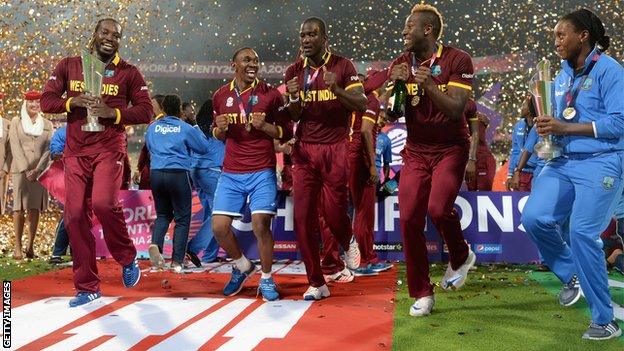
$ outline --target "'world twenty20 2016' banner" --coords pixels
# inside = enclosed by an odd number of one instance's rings
[[[461,226],[465,237],[481,262],[495,262],[526,263],[537,260],[537,250],[520,224],[520,215],[528,194],[513,192],[461,192],[455,202],[455,206],[460,216]],[[375,219],[375,246],[380,259],[403,260],[403,247],[399,221],[398,196],[389,196],[377,199]],[[129,232],[141,256],[146,257],[151,235],[151,226],[155,218],[155,213],[150,191],[123,191],[121,196]],[[293,199],[281,192],[278,201],[278,213],[273,222],[272,228],[275,242],[275,257],[281,259],[299,259],[297,243],[294,232]],[[257,258],[258,254],[255,237],[252,232],[250,215],[247,210],[245,216],[233,223],[234,231],[243,250],[248,257]],[[430,259],[436,262],[447,258],[444,243],[428,219],[425,234],[427,238],[427,247]],[[194,198],[191,238],[199,228],[203,214],[197,198]],[[98,256],[109,256],[104,243],[100,225],[92,230],[97,237]],[[170,228],[165,253],[170,253],[170,243],[172,228]]]

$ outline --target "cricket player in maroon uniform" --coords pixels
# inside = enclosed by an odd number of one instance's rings
[[[494,179],[496,168],[496,161],[490,150],[486,140],[486,130],[489,124],[489,119],[484,115],[478,112],[475,101],[469,98],[464,114],[469,124],[471,137],[470,142],[469,159],[466,168],[465,179],[468,191],[491,191]]]
[[[360,254],[352,233],[350,220],[347,213],[348,201],[348,175],[347,152],[349,121],[352,111],[365,111],[366,101],[363,88],[352,63],[347,59],[329,52],[326,28],[323,20],[313,17],[304,21],[300,29],[300,40],[303,56],[286,70],[285,78],[289,100],[288,110],[293,120],[299,123],[297,130],[297,139],[292,156],[294,164],[293,182],[295,230],[302,258],[304,262],[310,286],[304,294],[305,300],[317,300],[330,295],[321,270],[319,252],[319,232],[318,213],[319,195],[322,199],[323,215],[330,230],[345,252],[347,268],[355,269],[359,267]]]
[[[136,259],[136,250],[128,234],[118,197],[118,191],[121,186],[127,145],[124,125],[148,123],[153,113],[148,90],[144,80],[137,68],[121,59],[118,53],[119,42],[122,35],[121,25],[115,19],[103,19],[97,23],[90,45],[92,52],[106,64],[101,95],[92,96],[83,94],[82,62],[80,57],[68,57],[61,60],[55,68],[45,87],[41,101],[42,110],[47,113],[67,113],[67,136],[64,154],[66,197],[64,220],[69,233],[73,259],[74,283],[78,294],[70,302],[71,308],[93,301],[101,296],[95,253],[95,240],[90,231],[91,226],[86,203],[91,199],[93,212],[102,224],[105,242],[114,259],[123,266],[122,273],[123,283],[127,288],[136,285],[141,275]],[[99,117],[99,123],[107,127],[101,132],[83,132],[80,127],[86,122],[87,108],[94,115]]]
[[[473,68],[470,56],[461,50],[438,43],[442,29],[442,17],[435,7],[428,5],[415,5],[407,19],[402,33],[407,51],[392,62],[390,81],[404,80],[407,84],[408,95],[405,109],[406,125],[408,133],[406,145],[402,153],[404,163],[401,173],[399,188],[400,223],[403,237],[409,292],[416,299],[410,310],[410,316],[421,316],[430,314],[434,304],[433,287],[430,281],[428,255],[424,233],[425,217],[427,213],[448,247],[450,264],[441,283],[442,289],[459,288],[464,284],[468,270],[475,263],[475,256],[463,238],[458,215],[452,206],[462,183],[468,157],[469,144],[467,123],[464,118],[464,110],[472,88]]]
[[[214,235],[220,245],[234,261],[234,266],[230,280],[223,289],[224,296],[233,296],[241,290],[245,281],[256,271],[255,265],[243,254],[231,229],[233,219],[242,217],[244,206],[248,199],[252,217],[253,231],[257,239],[262,271],[258,291],[266,302],[280,299],[275,283],[271,275],[274,243],[270,227],[272,218],[277,213],[276,204],[277,189],[276,172],[276,157],[274,149],[274,139],[289,139],[293,134],[285,135],[289,113],[279,109],[284,105],[280,92],[257,78],[259,63],[258,55],[252,48],[246,47],[235,52],[231,62],[236,74],[235,78],[214,93],[213,104],[215,118],[213,132],[216,139],[225,140],[225,154],[223,164],[223,170],[216,187],[212,223]]]

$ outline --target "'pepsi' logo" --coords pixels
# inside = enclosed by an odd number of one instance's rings
[[[476,253],[487,254],[501,254],[502,252],[502,245],[498,244],[476,244],[475,247],[475,251]]]

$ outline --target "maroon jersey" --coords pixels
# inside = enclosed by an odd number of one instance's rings
[[[247,173],[276,168],[276,160],[273,139],[264,132],[252,128],[250,132],[246,131],[247,116],[241,112],[234,81],[223,86],[214,93],[213,100],[214,115],[227,114],[229,123],[225,143],[225,155],[223,165],[223,171],[233,173]],[[251,112],[262,112],[266,113],[265,122],[277,125],[280,132],[280,139],[291,137],[285,125],[289,119],[288,113],[283,109],[283,102],[280,92],[275,88],[257,79],[249,88],[241,92],[240,96],[244,109],[248,108],[248,104],[251,103]]]
[[[373,150],[375,149],[376,137],[379,129],[376,126],[380,110],[380,102],[375,92],[373,92],[367,96],[367,104],[365,112],[353,112],[352,117],[349,148],[349,157],[354,158],[360,156],[367,156],[361,137],[361,129],[364,118],[374,124],[373,133]]]
[[[413,73],[411,73],[407,85],[408,95],[406,103],[406,125],[408,132],[407,142],[409,146],[420,146],[430,148],[432,144],[442,146],[468,142],[468,127],[465,119],[454,121],[447,117],[443,113],[414,81]],[[471,57],[465,52],[449,46],[438,45],[434,61],[431,65],[433,81],[441,91],[446,92],[449,86],[460,87],[471,91],[474,72]],[[413,69],[409,71],[414,71],[422,63],[416,58],[416,65],[412,68],[412,52],[406,52],[393,61],[391,68],[395,65],[405,62]]]
[[[148,89],[143,77],[135,66],[129,64],[123,60],[116,54],[112,61],[106,66],[101,93],[104,103],[116,111],[116,119],[99,119],[99,123],[107,127],[101,132],[83,132],[80,127],[86,122],[87,110],[83,108],[69,109],[70,99],[81,94],[84,86],[82,68],[82,62],[80,57],[70,57],[64,58],[58,63],[44,88],[41,100],[41,107],[43,112],[57,114],[67,112],[67,135],[64,156],[82,156],[98,154],[107,151],[126,152],[127,141],[124,125],[148,123],[153,115],[153,111]],[[66,97],[62,96],[67,93]]]
[[[467,103],[465,108],[464,115],[466,119],[469,123],[471,122],[478,121],[478,129],[479,134],[478,147],[477,152],[480,154],[491,154],[490,150],[486,140],[486,131],[489,124],[489,119],[485,116],[481,114],[477,114],[477,106],[474,100],[469,99]]]
[[[309,85],[309,89],[305,98],[303,90],[299,94],[305,103],[297,130],[297,138],[303,142],[315,144],[330,144],[345,140],[348,136],[349,124],[351,112],[342,105],[336,95],[332,93],[324,83],[322,66],[336,74],[338,86],[346,90],[362,86],[359,80],[355,69],[351,61],[338,55],[329,53],[321,67],[314,67],[309,64],[307,58],[296,62],[287,68],[284,80],[288,81],[294,77],[298,77],[300,87],[304,88],[304,77],[307,69],[310,77],[317,76]]]

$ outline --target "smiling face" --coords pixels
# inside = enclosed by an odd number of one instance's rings
[[[407,17],[404,28],[402,32],[404,43],[404,48],[408,51],[414,52],[419,51],[428,46],[428,42],[426,33],[431,33],[433,29],[432,25],[424,22],[424,16],[422,13],[416,12]]]
[[[119,43],[121,36],[121,27],[116,23],[109,20],[105,20],[100,23],[97,30],[94,34],[94,47],[99,57],[104,61],[108,61],[117,51],[119,47]]]
[[[242,49],[236,56],[233,64],[235,69],[236,77],[238,81],[241,81],[248,85],[252,84],[257,77],[259,66],[259,59],[257,53],[252,49]]]
[[[318,23],[314,21],[309,21],[303,23],[300,30],[300,43],[303,55],[306,57],[314,57],[322,53],[326,45],[327,36],[322,32]]]
[[[26,100],[26,109],[28,114],[31,118],[35,116],[39,113],[41,112],[40,104],[40,100]]]
[[[557,53],[563,60],[568,60],[573,61],[578,57],[582,50],[584,43],[589,43],[589,33],[585,30],[581,31],[577,31],[573,24],[570,21],[564,20],[559,22],[558,22],[554,29],[555,41],[555,45]]]

